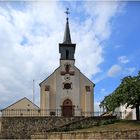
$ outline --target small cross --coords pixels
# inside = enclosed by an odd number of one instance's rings
[[[67,18],[66,18],[68,21],[68,15],[70,14],[69,9],[70,8],[66,8],[65,14],[66,12]]]

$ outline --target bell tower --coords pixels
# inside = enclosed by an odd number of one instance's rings
[[[68,9],[69,11],[68,7],[67,10],[65,13],[67,14],[66,23],[64,35],[63,43],[60,43],[59,46],[59,53],[61,54],[60,59],[61,60],[76,60],[74,58],[75,48],[76,44],[74,44],[71,42],[71,38],[69,25],[69,21],[68,16],[69,12]]]

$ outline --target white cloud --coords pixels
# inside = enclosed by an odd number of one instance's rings
[[[115,77],[119,75],[122,70],[122,67],[119,65],[116,64],[112,66],[111,67],[108,71],[108,76],[111,77]]]
[[[99,65],[100,64],[104,61],[103,54],[104,53],[103,48],[104,46],[101,45],[101,41],[103,41],[110,37],[111,31],[111,21],[112,17],[116,15],[119,10],[122,9],[119,2],[93,2],[89,1],[91,2],[86,2],[85,7],[86,13],[90,15],[89,16],[82,25],[79,22],[76,26],[78,27],[74,35],[74,38],[79,41],[77,42],[76,63],[82,72],[86,74],[89,78],[97,73],[101,72]],[[84,49],[84,54],[83,52]],[[84,66],[83,64],[84,61]]]
[[[38,83],[52,73],[54,69],[59,66],[59,50],[58,43],[62,42],[64,30],[65,22],[64,8],[61,2],[26,2],[23,9],[19,9],[24,5],[17,4],[16,2],[17,6],[12,6],[12,3],[8,3],[4,5],[0,5],[0,43],[1,41],[0,50],[0,57],[1,55],[0,64],[0,93],[1,97],[4,97],[0,99],[1,104],[8,103],[14,101],[25,96],[32,99],[32,80],[35,79],[36,83],[36,97],[37,103],[40,93]],[[81,71],[90,78],[97,73],[101,71],[99,65],[104,61],[103,54],[103,47],[99,42],[108,38],[111,32],[111,27],[110,20],[115,14],[119,6],[118,3],[114,3],[113,5],[110,3],[103,5],[96,2],[93,7],[90,5],[94,4],[92,3],[82,7],[84,14],[89,16],[83,21],[70,19],[70,24],[72,39],[72,41],[77,44],[75,57],[76,59],[76,64]]]
[[[128,63],[130,60],[125,56],[120,56],[119,58],[118,56],[118,61],[122,63]]]
[[[106,73],[105,72],[99,75],[100,76],[95,76],[94,79],[94,83],[96,84],[107,77]]]
[[[104,1],[100,2],[102,1],[98,1],[91,3],[92,2],[87,2],[86,8],[87,12],[91,15],[92,18],[93,16],[94,22],[93,26],[92,28],[98,37],[102,40],[103,40],[109,37],[111,33],[111,21],[110,21],[114,15],[118,13],[122,8],[119,2]]]
[[[126,75],[131,74],[137,69],[134,67],[129,67],[125,69],[125,73],[124,74]]]

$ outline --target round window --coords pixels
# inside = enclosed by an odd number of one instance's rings
[[[70,83],[66,83],[65,85],[64,83],[64,89],[71,89],[71,84]]]
[[[68,81],[70,80],[70,75],[68,74],[66,74],[64,78],[67,82]]]

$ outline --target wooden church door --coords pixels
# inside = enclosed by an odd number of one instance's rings
[[[62,111],[62,116],[66,117],[70,117],[73,116],[73,108],[72,101],[68,99],[67,99],[63,102]]]

